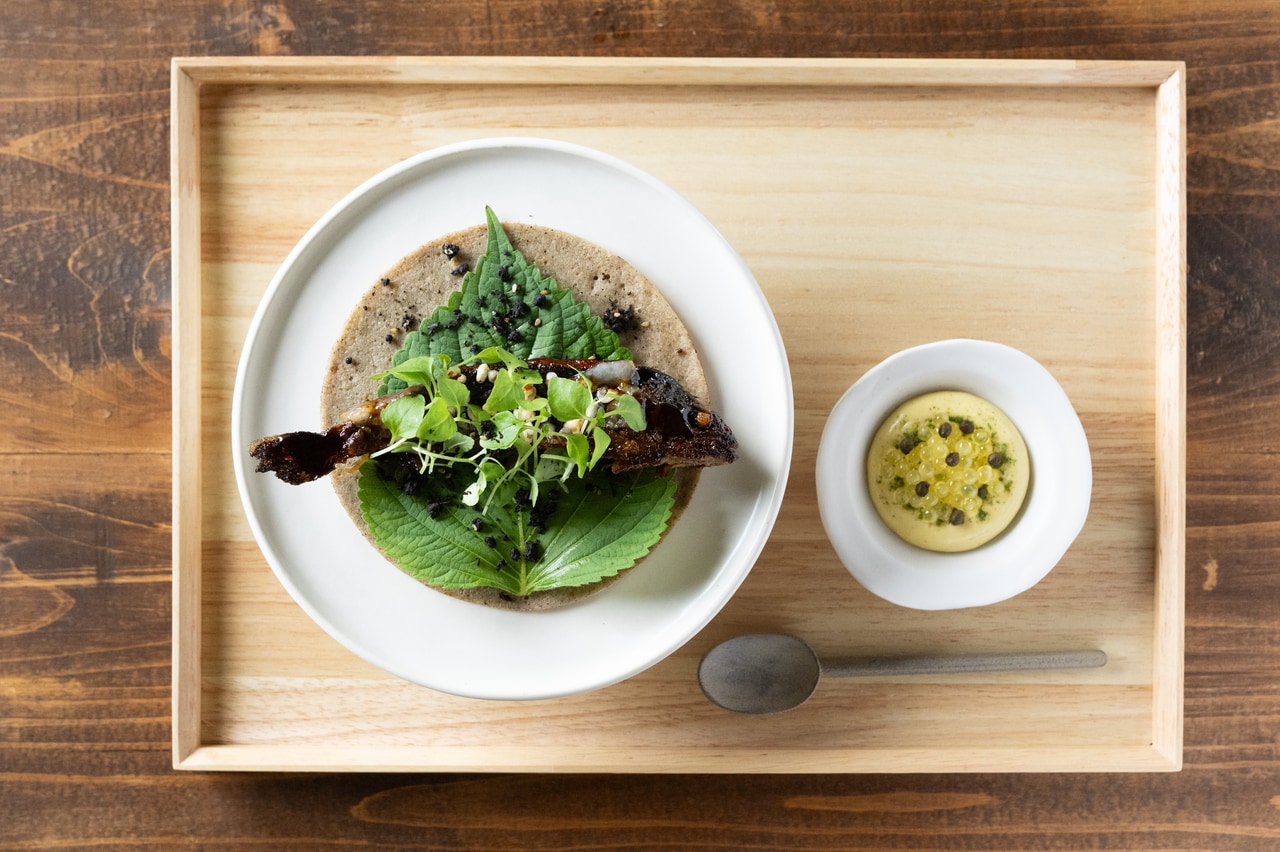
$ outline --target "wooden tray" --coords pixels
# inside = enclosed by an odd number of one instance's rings
[[[1184,493],[1184,72],[1181,64],[1120,62],[426,58],[209,59],[173,61],[174,464],[174,764],[189,769],[751,772],[1045,771],[1173,770],[1181,763]],[[358,183],[403,158],[441,144],[495,134],[553,137],[602,149],[647,170],[691,199],[741,252],[771,302],[789,352],[797,406],[794,462],[777,527],[748,580],[720,616],[680,652],[627,682],[584,696],[526,703],[463,700],[402,682],[353,656],[316,627],[276,581],[250,536],[231,473],[228,414],[236,363],[250,317],[277,266],[313,222]],[[817,518],[813,468],[823,420],[842,391],[875,362],[904,347],[950,336],[987,338],[1019,347],[1054,371],[1080,413],[1094,454],[1092,514],[1076,543],[1045,581],[1012,601],[972,610],[929,614],[895,607],[863,591],[836,559]],[[828,656],[1102,647],[1111,661],[1100,670],[832,681],[796,712],[769,717],[740,717],[709,705],[695,683],[697,660],[714,644],[741,631],[799,632]]]

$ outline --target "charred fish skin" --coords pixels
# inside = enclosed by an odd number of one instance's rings
[[[381,423],[380,414],[387,404],[401,397],[420,394],[425,390],[420,384],[369,401],[347,412],[342,421],[320,433],[302,431],[269,436],[253,441],[249,446],[250,455],[257,461],[256,472],[270,472],[286,483],[297,485],[320,479],[352,460],[384,448],[390,444],[390,433]]]
[[[350,421],[344,421],[321,433],[301,431],[270,436],[252,442],[249,447],[250,455],[257,461],[256,472],[270,472],[288,484],[299,485],[327,476],[340,466],[360,457],[386,447],[390,442],[390,432],[379,423],[363,425]]]
[[[705,467],[732,463],[738,457],[738,441],[722,417],[709,409],[670,376],[653,368],[637,367],[637,381],[632,391],[644,408],[648,428],[640,432],[606,427],[612,442],[607,457],[611,462],[611,471],[618,473],[644,468]]]
[[[625,361],[543,359],[531,359],[528,366],[543,375],[583,375],[592,382],[592,390],[603,385],[634,396],[642,404],[647,424],[643,432],[632,431],[619,416],[607,419],[603,426],[611,441],[605,456],[615,474],[647,468],[705,467],[731,463],[737,459],[738,443],[727,423],[666,373]],[[256,472],[270,472],[289,484],[302,484],[326,476],[342,465],[390,446],[390,431],[381,425],[380,414],[387,404],[400,397],[423,394],[426,390],[419,384],[366,402],[343,415],[345,419],[322,433],[295,432],[265,437],[250,444],[250,454],[258,461]],[[460,372],[467,380],[472,404],[482,405],[490,387],[482,380],[476,381],[479,365],[465,365]],[[554,435],[547,440],[554,445],[558,439]]]
[[[531,359],[528,364],[545,378],[549,373],[566,374],[575,371],[591,380],[593,388],[604,385],[629,393],[641,401],[648,427],[642,432],[634,432],[619,420],[607,421],[604,426],[612,442],[606,455],[615,474],[644,468],[705,467],[731,463],[737,459],[738,442],[726,422],[669,375],[654,368],[638,366],[629,361]]]

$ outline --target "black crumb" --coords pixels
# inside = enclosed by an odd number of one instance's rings
[[[634,306],[619,307],[616,302],[611,300],[608,308],[603,311],[601,318],[605,326],[615,332],[630,331],[639,328],[639,324]]]

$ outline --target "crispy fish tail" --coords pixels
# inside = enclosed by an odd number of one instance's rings
[[[256,472],[272,472],[280,479],[290,484],[303,484],[326,476],[339,467],[355,459],[384,448],[390,444],[390,433],[381,423],[380,414],[387,404],[400,397],[422,393],[424,388],[419,385],[369,401],[346,413],[342,421],[323,432],[293,432],[270,436],[253,441],[249,446],[250,455],[257,460]]]

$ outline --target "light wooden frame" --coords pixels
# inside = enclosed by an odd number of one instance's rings
[[[313,58],[274,59],[179,58],[172,65],[173,415],[173,762],[183,769],[373,770],[818,772],[909,771],[1169,771],[1182,765],[1185,482],[1185,69],[1181,63],[984,60],[855,60],[436,58]],[[206,589],[204,514],[214,484],[202,416],[209,394],[206,379],[205,212],[202,208],[202,175],[215,166],[202,158],[201,143],[206,93],[269,87],[275,90],[458,88],[495,86],[552,88],[570,93],[579,86],[688,92],[692,90],[749,92],[753,87],[921,92],[985,88],[1012,92],[1053,90],[1130,91],[1149,101],[1153,197],[1144,201],[1152,212],[1154,323],[1150,344],[1155,358],[1149,418],[1154,434],[1150,678],[1142,689],[1150,691],[1149,737],[1116,742],[972,742],[948,749],[901,746],[814,748],[795,744],[731,747],[665,746],[657,740],[580,748],[564,741],[504,746],[459,735],[444,746],[362,737],[357,723],[338,736],[311,734],[269,736],[247,741],[208,730],[204,641],[211,602]],[[400,689],[354,663],[351,670],[375,688]],[[557,711],[542,706],[512,708],[515,715]],[[673,664],[686,676],[695,655]],[[472,722],[483,729],[487,708]],[[809,471],[792,470],[793,483]],[[453,712],[468,706],[445,701]],[[289,604],[278,584],[273,593]]]

